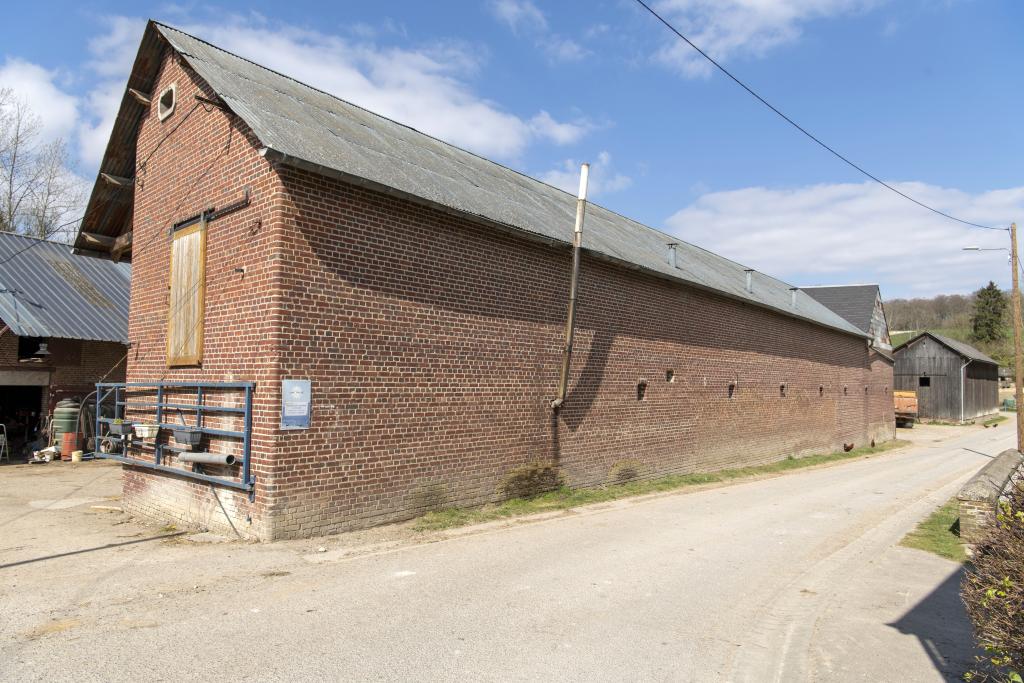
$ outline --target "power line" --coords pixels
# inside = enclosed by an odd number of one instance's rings
[[[639,4],[679,38],[685,42],[719,70],[776,114],[807,137],[839,159],[865,176],[900,196],[927,210],[946,218],[974,228],[1004,231],[1008,229],[980,224],[962,219],[942,211],[914,198],[882,180],[822,141],[769,102],[700,48],[653,9],[643,0],[635,0]]]

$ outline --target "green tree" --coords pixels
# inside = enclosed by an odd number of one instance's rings
[[[998,287],[994,282],[990,281],[988,285],[977,292],[975,296],[974,309],[971,319],[972,339],[979,342],[997,342],[1004,338],[1004,322],[1008,306],[1005,294]]]

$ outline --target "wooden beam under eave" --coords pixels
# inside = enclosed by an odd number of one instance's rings
[[[83,231],[79,234],[88,248],[98,248],[105,251],[109,251],[113,249],[116,241],[115,237],[88,232]]]
[[[124,253],[131,250],[132,246],[132,231],[129,230],[120,235],[114,240],[114,244],[111,250],[111,257],[114,262],[119,262]]]
[[[128,92],[136,101],[144,106],[149,107],[151,104],[151,95],[141,92],[133,88],[128,88]]]
[[[100,177],[108,184],[120,188],[125,188],[133,185],[133,179],[100,172]]]

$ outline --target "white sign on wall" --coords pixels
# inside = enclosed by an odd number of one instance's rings
[[[299,379],[284,379],[282,385],[281,429],[305,429],[310,427],[311,405],[311,381]]]

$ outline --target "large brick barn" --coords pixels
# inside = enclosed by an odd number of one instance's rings
[[[573,360],[567,397],[559,411],[550,406],[557,393],[570,278],[576,197],[283,76],[174,29],[150,22],[144,35],[77,245],[81,249],[109,248],[133,263],[128,383],[214,383],[250,383],[251,405],[250,464],[188,466],[166,449],[156,468],[148,445],[124,458],[124,503],[131,511],[264,539],[316,535],[409,518],[432,508],[497,501],[533,472],[554,473],[570,486],[600,485],[614,480],[749,465],[893,438],[892,365],[872,351],[868,336],[800,290],[593,204],[586,211]],[[210,428],[206,451],[235,449]],[[230,479],[252,490],[218,485],[195,474]],[[221,403],[242,411],[231,385]],[[304,414],[302,393],[309,391],[312,408]]]

